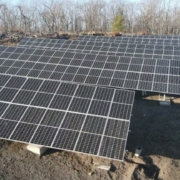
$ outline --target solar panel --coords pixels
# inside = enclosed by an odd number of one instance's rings
[[[130,37],[137,38],[135,37],[140,38],[148,38],[157,39],[155,38],[164,39],[180,39],[180,36],[178,35],[122,35],[122,37]]]
[[[179,40],[180,38],[180,36],[178,35],[129,35],[113,36],[101,36],[85,35],[80,35],[79,38],[83,38],[86,39],[90,38],[95,39],[104,39],[102,38],[106,39],[110,38],[114,39],[125,38],[132,38],[147,39],[147,38],[154,39],[174,39]]]
[[[90,54],[76,53],[60,51],[50,50],[42,50],[41,56],[35,54],[37,50],[39,53],[39,49],[13,48],[7,48],[0,56],[0,73],[3,74],[32,77],[44,79],[48,79],[57,80],[87,84],[120,88],[138,90],[149,91],[173,94],[180,94],[180,85],[177,80],[180,76],[180,65],[179,60],[172,60],[168,59],[164,60],[160,59],[152,59],[138,58],[126,57],[110,56]],[[22,53],[17,56],[15,60],[11,58],[18,53],[15,53],[21,49]],[[54,55],[50,56],[44,55],[50,53]],[[159,80],[162,76],[163,81]]]
[[[80,36],[79,35],[78,40],[84,41],[88,41],[105,42],[123,43],[127,43],[144,44],[150,44],[167,45],[176,45],[180,44],[180,40],[179,36],[169,37],[168,35],[167,37],[161,36],[126,36],[122,35],[124,36],[111,37],[103,36]]]
[[[22,44],[23,45],[31,46],[34,42],[35,39],[36,41],[36,45],[38,46],[40,44],[44,44],[42,45],[47,46],[47,43],[49,47],[51,44],[57,43],[61,43],[67,40],[63,39],[53,39],[41,38],[37,38],[25,37],[21,40],[20,45]]]
[[[144,45],[138,44],[110,43],[99,42],[81,41],[65,41],[61,43],[51,44],[51,48],[48,48],[43,44],[36,46],[36,41],[39,41],[35,39],[31,42],[34,42],[31,46],[27,45],[22,45],[22,44],[18,47],[36,48],[43,49],[62,50],[70,52],[88,53],[95,54],[109,55],[124,56],[129,57],[146,58],[151,59],[149,58],[162,59],[179,59],[180,57],[180,46],[160,45],[147,45],[149,44]],[[40,49],[37,53],[39,54]]]
[[[0,138],[17,141],[36,144],[54,148],[83,153],[104,157],[111,158],[118,160],[123,160],[127,138],[134,97],[134,92],[130,91],[76,84],[50,80],[43,80],[35,78],[19,77],[4,75],[0,74]]]

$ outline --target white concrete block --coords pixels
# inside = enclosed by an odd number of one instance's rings
[[[41,145],[38,145],[31,144],[27,145],[27,150],[31,151],[32,152],[41,156],[41,155],[45,153],[45,152],[48,148]]]
[[[103,170],[105,170],[109,171],[111,167],[111,166],[104,165],[100,165],[96,167]]]
[[[169,101],[161,101],[158,103],[162,106],[170,106],[171,104],[171,102]]]

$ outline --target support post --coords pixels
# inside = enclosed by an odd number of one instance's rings
[[[145,96],[147,94],[146,91],[142,91],[142,96]]]
[[[141,146],[137,146],[135,152],[134,156],[137,157],[139,157],[143,149]]]
[[[166,95],[164,93],[164,102],[166,99]]]

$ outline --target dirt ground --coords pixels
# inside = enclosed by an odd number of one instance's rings
[[[91,156],[50,149],[41,158],[26,150],[26,145],[19,143],[2,140],[0,140],[0,180],[146,180],[150,179],[161,180],[176,180],[180,179],[180,110],[180,104],[178,103],[174,103],[169,107],[160,106],[156,100],[158,96],[148,96],[144,99],[137,93],[135,100],[133,111],[133,115],[131,119],[130,131],[127,143],[128,153],[127,151],[124,162],[120,162]],[[132,156],[137,145],[141,145],[143,149],[141,157],[135,158]],[[97,168],[98,163],[100,165],[111,165],[110,171],[102,170]],[[178,102],[178,97],[173,101]],[[152,100],[146,100],[148,99],[154,99]]]

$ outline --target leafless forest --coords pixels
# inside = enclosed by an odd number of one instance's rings
[[[119,0],[85,0],[81,1],[79,0],[75,1],[71,0],[31,0],[28,4],[25,0],[15,5],[10,4],[13,1],[6,1],[0,0],[0,33],[6,32],[21,31],[25,33],[33,32],[34,33],[45,33],[64,32],[62,33],[72,32],[76,33],[81,32],[104,32],[111,31],[111,26],[113,18],[119,13],[123,16],[127,33],[138,33],[143,31],[149,34],[180,34],[180,0],[142,0],[139,2]]]

